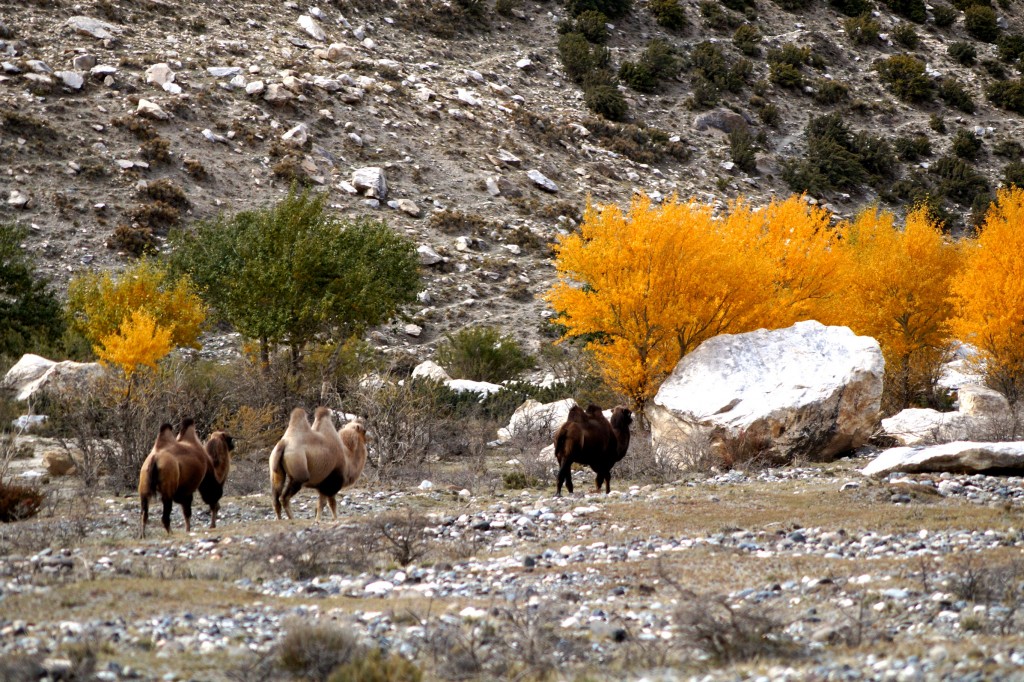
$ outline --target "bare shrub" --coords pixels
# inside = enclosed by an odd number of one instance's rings
[[[318,681],[326,681],[336,668],[367,654],[365,648],[351,632],[334,625],[292,621],[286,624],[287,632],[278,647],[278,663],[282,669],[298,677]]]
[[[379,535],[380,541],[376,544],[396,563],[404,567],[425,557],[428,550],[426,528],[428,523],[426,518],[410,511],[403,513],[393,513],[377,517],[367,523],[366,530],[373,535]]]
[[[962,599],[988,606],[976,629],[1003,635],[1018,631],[1017,616],[1024,598],[1024,561],[1016,557],[1004,562],[992,565],[972,557],[960,558],[954,569],[954,573],[946,579],[948,589]]]
[[[630,437],[630,445],[626,455],[613,469],[617,477],[649,483],[667,483],[677,479],[681,475],[677,447],[653,447],[650,431],[646,429],[636,428]]]
[[[675,614],[681,640],[687,645],[720,663],[732,663],[768,656],[783,656],[793,654],[797,646],[784,631],[786,625],[766,605],[745,603],[731,604],[725,596],[695,595],[683,602]]]
[[[299,580],[332,573],[359,573],[372,567],[379,543],[360,526],[331,527],[318,527],[297,531],[287,531],[264,536],[260,542],[240,558],[240,570],[248,574],[277,576],[285,574]]]
[[[12,654],[10,655],[0,656],[0,678],[8,682],[34,682],[46,678],[46,671],[41,665],[42,655]]]

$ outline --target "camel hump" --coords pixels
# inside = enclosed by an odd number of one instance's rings
[[[573,405],[570,409],[567,417],[567,421],[582,422],[586,415],[583,409],[577,405]]]
[[[309,424],[307,414],[304,408],[296,407],[291,411],[288,427],[289,430],[294,429],[301,429],[308,430]]]
[[[154,446],[157,450],[165,448],[174,442],[173,428],[170,424],[165,422],[161,425],[159,433]]]
[[[596,417],[603,417],[603,412],[602,408],[592,403],[587,406],[586,412],[589,416]]]
[[[314,413],[314,424],[318,425],[326,423],[331,425],[332,429],[334,425],[330,409],[324,406],[318,406]]]
[[[201,444],[197,435],[195,425],[194,419],[188,417],[183,419],[182,419],[177,439],[179,442],[188,441]]]

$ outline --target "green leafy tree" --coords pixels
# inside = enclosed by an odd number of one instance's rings
[[[26,235],[26,229],[12,224],[0,224],[0,355],[15,356],[30,350],[36,350],[61,338],[64,332],[64,319],[60,303],[48,286],[48,282],[36,274],[34,258],[19,246]]]
[[[259,341],[262,361],[268,362],[272,346],[288,345],[297,364],[307,344],[320,340],[343,340],[394,315],[403,304],[412,302],[421,286],[414,244],[379,221],[362,218],[345,222],[325,213],[323,195],[292,191],[276,205],[200,223],[192,232],[178,232],[171,236],[176,248],[171,259],[176,270],[189,274],[213,309],[244,336]]]

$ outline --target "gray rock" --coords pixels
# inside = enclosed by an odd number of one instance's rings
[[[267,86],[263,99],[269,103],[274,104],[284,104],[294,99],[295,95],[281,83],[272,83]]]
[[[420,245],[417,249],[420,264],[427,266],[435,265],[443,262],[444,258],[428,245]]]
[[[12,207],[18,209],[25,209],[30,205],[31,201],[29,196],[16,189],[11,189],[7,202]]]
[[[538,170],[532,169],[527,172],[528,178],[538,187],[544,191],[550,193],[557,193],[559,190],[558,186],[551,180]]]
[[[57,71],[54,75],[62,81],[65,86],[74,90],[80,90],[84,84],[84,78],[81,73],[74,71]]]
[[[296,23],[311,37],[316,40],[322,42],[326,41],[326,34],[315,19],[308,15],[303,15],[298,18]]]
[[[1016,470],[1024,472],[1024,442],[984,442],[957,441],[930,446],[911,446],[894,448],[884,451],[860,471],[866,476],[879,476],[894,472],[914,473],[925,472],[959,472],[980,473],[991,470]]]
[[[703,131],[713,128],[729,133],[741,130],[747,130],[749,126],[746,118],[736,112],[726,109],[717,109],[698,115],[694,120],[694,128],[699,131]]]
[[[309,141],[309,131],[308,126],[304,123],[299,123],[285,133],[282,137],[282,141],[291,146],[301,148],[305,147]]]
[[[73,68],[80,71],[87,71],[93,68],[97,63],[97,59],[94,55],[88,54],[84,54],[80,55],[77,55],[73,58],[72,63]]]
[[[162,87],[167,83],[173,83],[175,79],[175,73],[167,63],[158,63],[150,66],[145,72],[145,78],[147,83],[156,85]]]
[[[386,199],[388,189],[383,168],[379,167],[364,167],[354,171],[352,178],[352,185],[366,196],[381,200]]]
[[[137,115],[159,120],[166,120],[171,117],[156,103],[146,99],[140,99],[136,111]]]
[[[83,16],[73,16],[66,20],[65,25],[69,28],[78,33],[105,40],[114,38],[120,29],[113,24],[89,17]]]

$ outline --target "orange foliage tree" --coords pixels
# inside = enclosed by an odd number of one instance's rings
[[[158,325],[154,317],[143,309],[135,309],[130,317],[125,319],[116,331],[101,338],[93,350],[103,363],[119,365],[129,378],[142,365],[155,370],[157,361],[167,355],[173,347],[171,342],[173,327],[166,327]]]
[[[839,285],[832,313],[824,321],[848,326],[857,333],[875,338],[880,344],[886,364],[884,411],[893,412],[915,403],[933,404],[940,365],[947,357],[952,341],[948,326],[953,310],[949,297],[952,279],[959,269],[960,251],[956,244],[945,238],[937,223],[929,219],[927,209],[919,206],[907,216],[904,229],[898,230],[892,213],[871,209],[864,211],[851,223],[841,226],[843,265],[838,273]]]
[[[86,273],[73,279],[69,285],[67,308],[72,326],[89,341],[100,358],[123,367],[129,374],[142,364],[151,366],[173,348],[183,346],[198,348],[197,340],[206,316],[206,309],[187,277],[172,281],[163,265],[153,261],[143,260],[118,275],[107,272]],[[114,358],[130,361],[126,364]],[[163,353],[154,355],[162,347]],[[161,342],[166,335],[167,343]]]
[[[609,383],[641,409],[680,358],[705,340],[721,333],[738,333],[762,327],[784,326],[813,315],[828,299],[837,258],[827,212],[808,206],[799,196],[756,210],[739,199],[719,218],[710,206],[674,199],[656,207],[646,197],[636,198],[627,214],[615,206],[587,207],[580,232],[566,237],[555,248],[559,280],[546,297],[559,314],[557,321],[566,327],[564,338],[588,335],[594,339],[589,343]]]
[[[972,345],[978,350],[977,361],[992,386],[1006,395],[1015,404],[1024,390],[1024,229],[1024,190],[1012,187],[999,190],[996,201],[989,209],[978,238],[967,245],[963,269],[953,282],[952,291],[956,312],[951,322],[951,330],[956,337]]]

